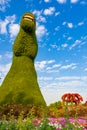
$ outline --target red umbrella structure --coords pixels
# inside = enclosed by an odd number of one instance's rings
[[[81,95],[77,93],[67,93],[62,96],[62,100],[65,102],[69,103],[73,102],[71,103],[79,104],[82,100],[83,102],[83,99]]]

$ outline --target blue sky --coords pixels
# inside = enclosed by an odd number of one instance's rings
[[[87,1],[85,0],[21,0],[20,2],[17,0],[0,0],[0,75],[1,79],[0,80],[0,85],[10,68],[12,61],[12,46],[14,42],[14,40],[18,33],[20,25],[19,26],[22,15],[26,12],[32,12],[36,17],[36,24],[37,22],[36,30],[36,34],[39,48],[37,56],[35,60],[35,65],[38,77],[38,80],[40,88],[45,99],[47,103],[48,104],[61,100],[61,96],[65,93],[71,92],[72,93],[78,93],[82,95],[84,99],[84,101],[87,100]]]

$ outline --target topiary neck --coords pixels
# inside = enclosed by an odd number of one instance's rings
[[[26,35],[24,34],[31,36],[35,36],[35,31],[30,31],[32,30],[28,31],[23,30],[25,29],[20,28],[19,34],[21,31],[21,34]]]
[[[14,55],[19,57],[20,56],[27,56],[33,60],[34,60],[37,54],[38,48],[37,42],[35,34],[35,32],[30,33],[32,32],[24,32],[26,31],[21,28],[19,32],[18,36],[17,36],[13,46],[13,49]]]

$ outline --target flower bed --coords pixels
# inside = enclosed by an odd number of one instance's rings
[[[84,118],[75,119],[71,118],[70,119],[62,118],[46,118],[42,119],[34,118],[30,119],[28,116],[27,118],[22,120],[21,116],[20,118],[19,116],[18,120],[16,120],[13,118],[12,117],[10,121],[7,121],[3,119],[3,121],[0,121],[0,130],[87,130],[87,120]]]
[[[73,130],[76,129],[74,130],[79,130],[77,129],[82,130],[87,130],[87,120],[84,118],[75,119],[73,118],[68,119],[62,118],[51,118],[49,119],[51,123],[51,124],[55,126],[56,128],[56,130],[61,130],[67,128],[68,129],[72,129],[73,127]]]
[[[74,104],[68,105],[67,103],[61,102],[57,102],[53,104],[52,104],[49,106],[45,108],[44,108],[41,106],[39,106],[29,105],[25,107],[20,104],[20,105],[15,104],[13,105],[5,104],[7,105],[1,106],[0,107],[0,130],[87,130],[87,118],[86,120],[87,114],[87,106],[86,106],[83,104],[77,104],[79,105]],[[84,116],[83,117],[83,118],[80,117]]]

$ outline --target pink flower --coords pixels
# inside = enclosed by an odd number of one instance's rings
[[[42,122],[38,119],[36,118],[35,118],[31,121],[35,124],[33,125],[36,126]]]

